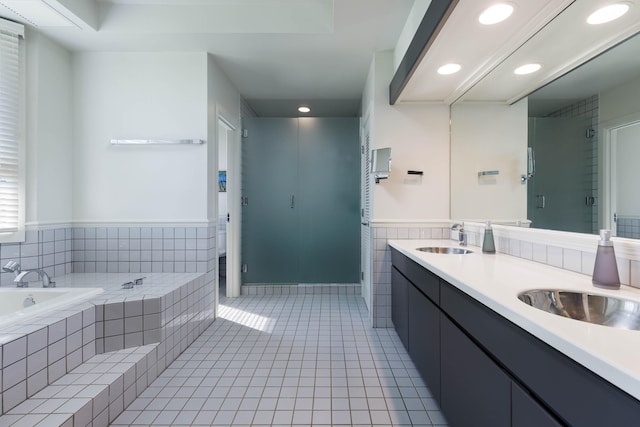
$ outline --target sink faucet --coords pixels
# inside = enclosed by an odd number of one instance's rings
[[[458,237],[459,245],[462,246],[467,246],[467,235],[464,229],[464,224],[460,224],[456,223],[451,228],[452,231],[458,231]]]
[[[39,269],[35,269],[31,270],[24,270],[18,274],[14,280],[17,287],[28,287],[29,283],[23,279],[29,274],[32,273],[37,273],[39,277],[43,284],[43,288],[51,288],[56,287],[56,283],[50,279],[49,275],[43,270]]]

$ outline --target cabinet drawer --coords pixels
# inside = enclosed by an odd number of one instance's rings
[[[391,247],[392,260],[392,264],[424,294],[437,304],[439,304],[440,293],[439,290],[439,278],[435,275],[396,250]]]
[[[603,426],[632,425],[640,418],[640,402],[634,398],[563,354],[444,281],[441,287],[441,309],[445,312],[470,335],[509,372],[529,389],[547,408],[552,408],[556,416],[568,425],[599,427]]]

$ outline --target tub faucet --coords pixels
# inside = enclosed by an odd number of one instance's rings
[[[23,279],[29,274],[32,273],[37,273],[39,277],[43,284],[43,288],[51,288],[56,287],[56,283],[50,279],[49,275],[43,270],[39,269],[35,269],[31,270],[24,270],[19,274],[15,277],[14,281],[17,287],[28,287],[29,283]]]

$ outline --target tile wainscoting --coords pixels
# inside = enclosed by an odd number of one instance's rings
[[[85,227],[62,225],[53,228],[39,229],[35,228],[27,229],[25,243],[0,244],[0,264],[2,265],[11,260],[19,262],[23,270],[38,268],[45,270],[51,277],[72,273],[135,273],[168,272],[207,273],[207,280],[213,283],[216,266],[215,246],[216,240],[216,225],[206,226],[119,226]],[[13,286],[14,273],[1,272],[0,277],[0,286]]]
[[[376,328],[392,328],[391,311],[391,253],[387,241],[398,239],[409,239],[413,240],[449,238],[449,221],[437,221],[433,222],[408,223],[394,222],[382,222],[378,223],[372,222],[372,239],[373,257],[370,314],[372,326]]]

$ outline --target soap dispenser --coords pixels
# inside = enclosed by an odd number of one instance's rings
[[[610,289],[618,289],[620,286],[620,282],[613,244],[611,240],[611,230],[600,230],[600,240],[597,249],[594,269],[592,279],[593,286]]]
[[[482,249],[482,253],[496,253],[492,226],[490,221],[487,221],[485,227]]]

